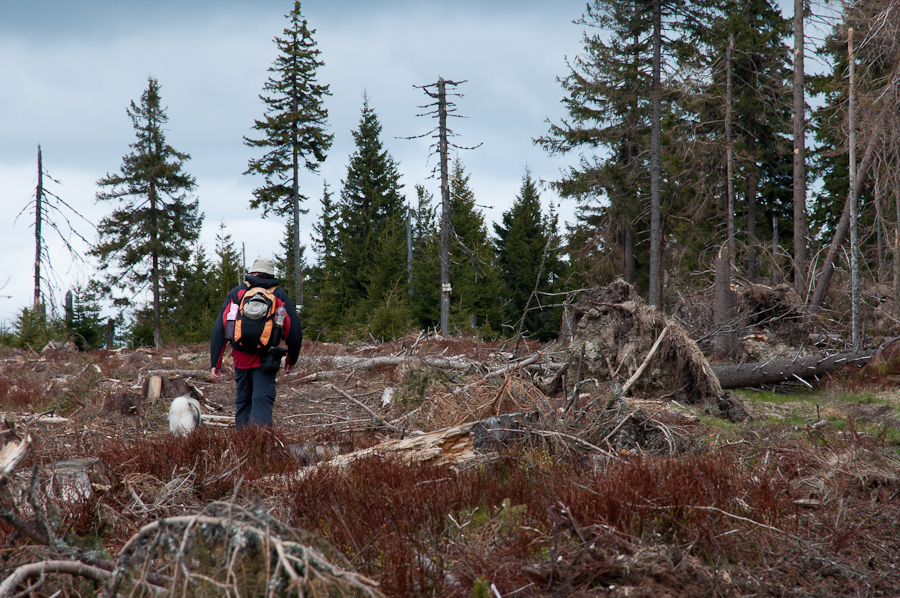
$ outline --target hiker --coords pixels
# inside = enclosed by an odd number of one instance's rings
[[[238,429],[250,425],[271,426],[276,390],[276,374],[281,364],[281,358],[286,352],[285,373],[291,372],[298,358],[302,341],[300,321],[286,292],[279,286],[280,280],[275,278],[273,261],[269,258],[257,257],[243,283],[230,291],[214,324],[210,348],[212,380],[218,381],[221,377],[221,365],[227,341],[231,343],[236,385],[235,424]],[[286,350],[279,345],[282,340],[286,342]]]

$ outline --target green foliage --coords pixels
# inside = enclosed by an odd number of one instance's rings
[[[550,125],[548,133],[534,141],[551,154],[567,155],[578,151],[581,157],[577,165],[570,167],[553,185],[562,196],[579,200],[578,224],[568,242],[587,284],[604,284],[619,274],[642,289],[649,277],[649,250],[650,156],[653,44],[653,2],[648,0],[626,3],[603,0],[591,1],[579,23],[585,27],[583,52],[569,63],[569,74],[561,79],[567,118]],[[684,91],[694,90],[705,73],[698,69],[702,35],[710,24],[709,2],[684,3],[679,0],[661,0],[663,30],[660,50],[662,65],[662,179],[663,241],[667,240],[673,220],[684,218],[694,222],[706,222],[693,214],[720,198],[722,152],[696,137],[696,108],[685,101]],[[692,239],[679,240],[707,243],[715,237],[702,231]]]
[[[374,110],[369,106],[368,98],[364,96],[362,112],[358,128],[353,133],[356,149],[350,158],[339,202],[334,212],[326,208],[325,215],[329,220],[322,223],[319,229],[321,235],[320,250],[324,256],[323,268],[332,278],[321,290],[337,301],[338,309],[323,315],[329,327],[346,329],[355,325],[366,325],[375,307],[388,305],[387,299],[406,278],[405,223],[406,211],[397,163],[385,149],[381,140],[381,125]],[[332,230],[332,241],[326,245],[327,230]]]
[[[133,295],[149,285],[155,307],[153,317],[155,345],[162,344],[160,303],[163,281],[173,278],[177,269],[189,259],[191,243],[198,238],[203,216],[198,210],[198,200],[189,196],[196,184],[194,178],[181,170],[190,155],[177,151],[166,143],[163,127],[168,119],[162,106],[157,80],[150,76],[147,90],[142,94],[139,105],[132,101],[127,111],[135,129],[136,139],[131,145],[132,152],[123,157],[120,173],[105,176],[96,183],[106,191],[97,191],[97,201],[116,201],[118,206],[110,215],[103,218],[98,228],[99,240],[89,253],[99,259],[101,271],[107,271],[115,265],[118,271],[107,274],[106,285],[131,292],[113,302],[122,307],[130,307]]]
[[[502,286],[503,318],[505,326],[516,326],[524,313],[523,332],[535,335],[541,342],[557,337],[560,327],[560,308],[542,308],[541,304],[556,301],[538,295],[531,297],[534,291],[549,293],[556,292],[562,288],[561,279],[565,265],[560,259],[560,249],[555,216],[544,217],[541,212],[540,198],[535,181],[531,177],[531,173],[526,169],[520,192],[511,208],[503,214],[501,224],[495,224],[494,229],[497,236],[497,256]],[[529,311],[525,313],[527,304]]]
[[[405,292],[405,287],[398,283],[390,291],[386,292],[382,301],[374,306],[369,324],[369,331],[377,338],[393,339],[403,336],[410,327],[410,312]]]
[[[301,163],[310,172],[317,171],[331,145],[333,136],[325,132],[328,112],[323,103],[324,97],[330,95],[329,86],[317,83],[317,70],[325,64],[317,58],[320,53],[312,36],[316,31],[308,27],[307,20],[301,15],[301,2],[295,0],[292,10],[286,17],[290,23],[283,31],[283,36],[273,38],[279,53],[272,66],[268,69],[271,74],[265,83],[260,98],[265,105],[265,117],[254,121],[253,129],[262,135],[259,139],[244,138],[245,145],[264,151],[263,157],[249,160],[245,173],[263,176],[266,183],[253,191],[252,208],[262,208],[264,215],[272,211],[280,215],[299,213],[299,203],[306,198],[301,196],[295,183]]]
[[[37,308],[24,308],[16,317],[13,323],[13,331],[14,337],[13,346],[24,348],[28,347],[39,351],[51,340],[60,338],[64,330],[63,324],[59,319],[47,315],[44,305]]]
[[[223,299],[231,289],[242,282],[241,271],[242,267],[240,255],[234,245],[231,235],[227,231],[223,220],[216,235],[215,259],[211,267],[209,283],[213,297],[219,297]]]
[[[285,234],[280,244],[281,252],[275,256],[274,262],[277,276],[281,282],[281,286],[287,293],[295,306],[300,306],[299,297],[295,296],[296,283],[295,270],[295,238],[294,225],[292,219],[288,219],[285,228]],[[304,277],[308,274],[308,268],[305,258],[306,247],[300,244],[300,269]]]
[[[452,326],[465,332],[472,331],[472,321],[476,329],[490,336],[496,335],[500,330],[501,317],[499,293],[500,280],[494,248],[489,237],[483,214],[477,209],[474,194],[469,185],[470,178],[458,157],[453,164],[450,180],[451,197],[450,201],[451,217],[450,277],[452,288],[450,307],[450,320]]]
[[[106,324],[101,315],[104,296],[102,285],[95,279],[85,285],[79,284],[72,291],[72,311],[65,314],[64,320],[66,335],[74,341],[80,350],[89,350],[98,348],[105,343],[103,336]]]
[[[439,258],[440,234],[436,221],[437,207],[433,205],[433,196],[421,185],[416,185],[418,202],[417,207],[413,212],[413,248],[412,281],[410,290],[410,308],[415,325],[421,329],[432,328],[440,323],[440,262]]]

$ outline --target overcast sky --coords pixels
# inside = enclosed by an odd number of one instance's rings
[[[250,192],[262,181],[242,174],[250,158],[260,156],[241,142],[265,109],[258,97],[277,51],[272,38],[282,33],[293,0],[157,0],[149,3],[124,0],[0,0],[0,194],[6,215],[0,226],[0,323],[7,322],[32,301],[34,256],[33,213],[14,217],[34,197],[37,145],[42,145],[45,170],[62,184],[47,182],[46,187],[95,224],[114,207],[94,200],[98,178],[118,171],[135,133],[125,108],[146,89],[148,76],[157,78],[169,119],[166,139],[175,148],[192,156],[185,169],[197,179],[196,195],[205,218],[201,242],[211,255],[220,223],[224,222],[237,247],[245,246],[247,262],[279,252],[284,223],[249,209]],[[581,50],[582,28],[572,22],[581,16],[586,0],[306,0],[302,11],[313,29],[324,63],[318,81],[330,85],[332,96],[325,99],[334,143],[319,175],[301,174],[302,191],[311,198],[301,231],[307,243],[325,180],[334,194],[339,194],[365,92],[383,125],[383,142],[400,166],[406,197],[415,199],[414,185],[421,182],[438,197],[439,183],[429,177],[436,161],[428,156],[430,140],[401,139],[430,131],[436,121],[416,116],[429,100],[416,86],[444,79],[469,81],[459,87],[458,112],[468,118],[451,120],[459,145],[484,145],[459,154],[490,226],[513,203],[527,165],[537,179],[552,180],[578,157],[550,157],[531,141],[547,132],[547,118],[557,123],[564,114],[557,77],[567,74],[566,61]],[[50,256],[57,274],[57,294],[95,274],[94,263],[74,264],[54,239]],[[573,221],[575,205],[567,200],[557,207],[563,221]],[[74,219],[72,225],[92,242],[97,237],[88,224]],[[560,200],[546,188],[542,194],[544,209]]]
[[[238,248],[245,243],[248,264],[257,256],[278,253],[284,223],[249,209],[250,191],[262,181],[242,175],[249,158],[258,156],[241,142],[265,108],[258,97],[276,53],[273,37],[282,34],[291,0],[159,0],[155,2],[45,0],[33,2],[0,0],[0,192],[6,215],[0,223],[0,286],[0,321],[8,322],[33,298],[33,214],[13,218],[32,199],[36,182],[36,146],[42,146],[45,170],[62,184],[47,183],[46,187],[96,224],[113,206],[95,202],[96,181],[105,174],[118,172],[135,134],[125,108],[146,89],[148,75],[158,79],[169,119],[167,142],[192,156],[185,169],[197,179],[196,195],[205,216],[202,243],[211,254],[220,222],[224,222]],[[364,92],[383,125],[383,142],[399,164],[407,198],[415,198],[414,185],[421,182],[438,196],[438,182],[428,178],[436,162],[428,157],[429,140],[399,139],[428,132],[436,122],[416,116],[429,98],[412,86],[433,83],[439,78],[469,81],[458,88],[466,97],[455,98],[463,118],[451,121],[460,145],[484,144],[478,149],[460,153],[477,199],[491,224],[512,204],[527,165],[538,179],[554,179],[566,161],[548,156],[531,141],[547,131],[546,118],[557,120],[563,115],[557,76],[566,74],[565,58],[579,52],[581,28],[571,22],[583,12],[584,0],[416,1],[307,0],[301,9],[313,29],[324,63],[318,79],[330,85],[332,96],[326,99],[334,142],[320,175],[303,174],[300,181],[312,209],[301,225],[308,239],[324,181],[338,195],[353,146],[351,131],[357,127]],[[74,282],[94,275],[94,264],[72,264],[59,243],[52,242],[52,258],[61,294]],[[77,230],[93,241],[96,235],[86,223],[72,220]],[[575,206],[561,206],[563,216],[571,221]],[[543,194],[545,208],[557,198],[549,191]]]

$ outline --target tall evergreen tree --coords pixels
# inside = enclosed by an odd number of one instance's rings
[[[562,196],[579,199],[580,236],[584,244],[582,264],[590,282],[600,282],[617,273],[642,286],[650,277],[650,233],[664,238],[664,231],[653,231],[648,217],[654,193],[652,171],[661,169],[662,210],[672,210],[686,182],[673,176],[678,169],[670,163],[694,145],[676,137],[681,116],[673,104],[680,82],[674,79],[675,73],[692,73],[695,69],[678,67],[696,61],[696,38],[709,20],[700,12],[706,2],[687,3],[682,0],[637,0],[625,3],[612,0],[592,0],[578,23],[585,27],[583,53],[570,62],[568,76],[559,80],[567,96],[562,100],[569,115],[558,123],[550,123],[548,134],[534,141],[551,154],[583,153],[580,161],[553,184]],[[654,111],[651,100],[655,93],[653,65],[655,52],[661,61],[663,77],[660,83],[661,117],[666,120],[661,164],[650,161]]]
[[[223,299],[232,288],[241,282],[240,277],[241,264],[240,255],[236,249],[230,233],[228,233],[223,220],[216,235],[215,260],[212,266],[210,283],[213,296]]]
[[[452,289],[450,309],[452,325],[468,331],[474,319],[475,326],[488,334],[495,334],[500,331],[499,278],[494,250],[483,215],[477,208],[474,193],[470,187],[470,176],[465,171],[463,164],[458,157],[453,163],[450,177],[452,237],[450,251],[451,270],[450,275]]]
[[[320,53],[313,38],[314,30],[310,29],[301,13],[301,2],[295,0],[292,11],[286,17],[290,24],[275,41],[279,54],[270,70],[271,75],[264,85],[264,92],[260,97],[266,106],[264,119],[255,121],[253,128],[263,135],[259,139],[243,138],[246,145],[265,150],[262,158],[250,160],[245,174],[256,174],[265,177],[265,185],[254,190],[254,198],[250,204],[252,208],[261,208],[266,216],[271,210],[280,215],[289,214],[293,217],[295,282],[294,296],[302,302],[303,294],[299,234],[300,226],[301,202],[307,199],[299,192],[299,174],[301,165],[310,172],[317,172],[332,143],[333,135],[326,133],[327,110],[323,102],[324,96],[330,95],[329,86],[317,83],[317,71],[325,63],[317,59]]]
[[[708,58],[712,72],[712,81],[705,94],[707,109],[701,115],[705,131],[721,141],[725,139],[722,125],[726,108],[726,48],[733,39],[731,111],[733,115],[732,135],[734,142],[736,192],[744,198],[741,220],[746,223],[746,270],[749,280],[756,281],[759,248],[763,230],[770,237],[772,218],[776,217],[782,222],[791,222],[793,211],[791,187],[792,165],[789,159],[791,152],[790,52],[784,41],[789,34],[789,21],[782,16],[776,4],[770,0],[730,0],[719,6],[723,15],[709,35],[710,52]]]
[[[559,331],[560,308],[542,308],[545,298],[532,295],[535,290],[543,292],[555,292],[559,286],[564,264],[561,260],[556,218],[542,215],[539,192],[530,172],[526,169],[521,188],[511,208],[502,215],[502,223],[493,225],[497,238],[497,260],[502,286],[501,294],[504,324],[514,326],[525,315],[523,331],[533,334],[540,340],[545,341],[555,337]]]
[[[191,243],[198,238],[203,217],[198,208],[198,201],[189,194],[195,189],[195,179],[183,171],[183,166],[190,156],[167,145],[163,126],[168,120],[160,99],[158,82],[151,76],[138,104],[132,101],[127,111],[135,129],[137,140],[130,145],[133,151],[125,156],[119,173],[105,175],[96,184],[107,191],[99,191],[96,196],[98,201],[116,200],[119,206],[109,215],[102,219],[98,228],[99,240],[89,253],[100,259],[100,269],[106,271],[114,264],[120,270],[107,276],[107,284],[136,293],[149,284],[152,298],[153,341],[158,348],[162,343],[161,318],[161,303],[162,281],[172,277],[177,266],[189,259]],[[119,299],[119,305],[131,305],[131,298]]]
[[[340,278],[342,292],[341,303],[344,309],[354,313],[357,321],[361,322],[375,305],[383,301],[386,293],[392,292],[398,283],[405,281],[406,272],[405,231],[405,206],[397,163],[384,147],[381,137],[382,128],[375,112],[369,105],[368,97],[364,96],[363,106],[358,128],[353,133],[356,149],[349,159],[346,178],[342,183],[334,250],[339,259],[335,266]]]
[[[337,269],[340,265],[340,260],[336,254],[339,213],[339,205],[334,202],[326,180],[323,186],[323,193],[320,203],[321,214],[319,222],[314,224],[313,243],[317,258],[316,264],[310,268],[307,283],[308,290],[305,294],[303,308],[304,330],[309,329],[316,337],[337,338],[332,334],[346,317],[341,302]]]

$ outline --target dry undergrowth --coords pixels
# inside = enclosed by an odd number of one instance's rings
[[[484,379],[503,349],[475,342],[406,340],[357,348],[311,344],[310,354],[324,361],[329,354],[372,356],[417,351],[430,355],[458,354],[493,364],[479,373],[386,367],[318,383],[280,382],[285,412],[305,416],[263,432],[204,427],[184,438],[172,438],[164,427],[164,404],[146,405],[144,416],[103,412],[104,399],[117,388],[137,387],[144,370],[203,363],[203,348],[173,348],[165,352],[40,356],[3,351],[0,355],[0,393],[5,411],[38,413],[55,409],[69,421],[50,423],[19,417],[18,436],[33,435],[34,450],[9,481],[0,509],[0,581],[17,572],[33,596],[88,596],[116,584],[120,595],[149,595],[164,586],[174,595],[265,594],[320,590],[348,595],[429,596],[539,596],[642,596],[891,595],[900,584],[899,533],[900,464],[894,444],[836,411],[831,426],[781,426],[764,420],[720,427],[698,409],[618,398],[599,384],[580,394],[543,395],[525,373]],[[426,431],[512,412],[539,414],[540,425],[512,431],[497,454],[473,466],[431,466],[378,457],[360,460],[343,469],[316,468],[299,477],[289,446],[342,442],[358,448],[374,445],[394,428]],[[78,457],[97,457],[104,466],[80,494],[54,492],[49,473],[51,464]],[[81,575],[61,566],[36,573],[26,567],[51,562],[82,563]],[[229,385],[204,387],[211,398],[227,406]],[[331,383],[381,415],[377,419],[330,389]],[[384,387],[396,388],[396,400],[388,407],[380,404]]]

